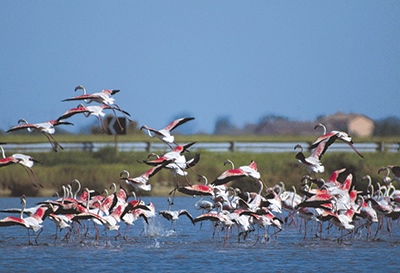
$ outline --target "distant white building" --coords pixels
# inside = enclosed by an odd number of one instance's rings
[[[324,117],[317,121],[325,125],[328,131],[334,130],[338,130],[345,131],[352,136],[365,137],[372,136],[375,128],[374,121],[366,116],[352,113],[348,114],[345,114],[341,112],[337,112],[336,114]]]

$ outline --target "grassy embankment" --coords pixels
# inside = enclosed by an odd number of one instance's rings
[[[100,191],[109,187],[114,182],[132,191],[132,189],[119,180],[119,173],[123,170],[128,170],[133,178],[148,170],[150,167],[137,161],[147,159],[147,152],[121,152],[116,155],[113,144],[114,137],[105,135],[93,136],[60,135],[56,137],[61,143],[75,141],[105,141],[110,142],[110,146],[98,152],[69,152],[29,153],[33,157],[42,162],[42,164],[36,164],[33,168],[44,188],[36,188],[31,185],[27,175],[21,166],[8,166],[0,169],[0,196],[19,196],[23,194],[31,196],[51,196],[56,191],[61,192],[61,186],[67,184],[74,179],[78,179],[84,187]],[[288,189],[292,184],[299,188],[301,177],[307,173],[305,168],[300,165],[294,157],[297,151],[286,153],[266,153],[212,152],[200,151],[201,159],[194,169],[199,173],[205,175],[211,183],[218,175],[231,166],[224,166],[223,162],[227,159],[231,159],[238,166],[250,164],[250,160],[255,160],[262,177],[267,185],[271,186],[283,181]],[[369,174],[375,182],[382,181],[384,174],[377,175],[378,168],[389,164],[400,165],[400,153],[366,153],[364,159],[360,158],[354,153],[328,152],[321,158],[326,170],[317,176],[327,180],[333,171],[342,168],[352,169],[354,173],[354,183],[358,189],[364,189],[366,181],[361,180],[364,175]],[[294,142],[313,141],[316,137],[254,137],[250,136],[242,137],[229,136],[225,137],[201,136],[179,136],[179,142],[200,141],[289,141]],[[150,193],[144,194],[154,196],[166,196],[174,187],[174,180],[171,172],[163,170],[150,179],[153,189]],[[42,142],[44,137],[40,135],[27,136],[23,135],[12,136],[6,135],[1,137],[1,141],[11,143]],[[243,179],[234,182],[230,182],[232,186],[238,187],[244,190],[259,190],[250,179]],[[148,137],[126,135],[128,136],[119,136],[119,141],[149,141]],[[197,176],[190,170],[189,180],[194,184],[203,183],[197,181]],[[184,178],[179,176],[179,180],[184,186],[186,182]],[[6,151],[6,155],[10,155],[19,151]],[[187,158],[193,157],[195,153],[186,153]],[[382,139],[369,139],[363,141],[382,141]],[[384,139],[384,141],[393,142],[393,139]]]

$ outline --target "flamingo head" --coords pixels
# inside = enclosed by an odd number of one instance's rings
[[[75,87],[75,91],[80,90],[80,89],[85,90],[85,88],[81,85],[77,85],[79,86]]]

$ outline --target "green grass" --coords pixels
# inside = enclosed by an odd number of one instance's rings
[[[229,141],[248,142],[252,141],[256,142],[259,141],[282,142],[311,142],[315,140],[317,136],[310,136],[288,135],[281,136],[269,135],[264,136],[250,135],[241,135],[237,136],[233,135],[214,135],[201,134],[197,135],[175,135],[179,142],[189,142],[193,141],[204,142],[224,142]],[[61,144],[67,142],[83,142],[87,141],[98,142],[114,142],[116,138],[112,135],[102,134],[87,135],[63,134],[57,134],[55,137]],[[41,133],[5,133],[0,135],[0,142],[11,143],[40,143],[48,141]],[[158,142],[160,140],[153,138],[153,139],[143,132],[139,132],[135,134],[119,135],[117,140],[121,142],[144,141]],[[367,142],[399,142],[399,137],[369,137],[367,138],[357,138],[353,139],[356,143]]]
[[[117,155],[112,147],[107,147],[98,152],[69,152],[61,151],[57,153],[29,153],[43,164],[36,164],[33,168],[44,188],[36,188],[32,186],[26,173],[21,166],[15,165],[0,168],[0,196],[20,196],[24,194],[31,196],[50,196],[56,191],[61,192],[61,186],[68,184],[74,179],[78,179],[84,187],[100,191],[110,188],[111,183],[116,183],[130,190],[124,182],[119,179],[119,175],[122,170],[128,170],[133,178],[149,170],[150,166],[137,162],[148,158],[146,152],[119,152]],[[223,165],[226,159],[232,160],[236,167],[249,164],[251,160],[255,160],[263,179],[269,187],[283,181],[288,189],[292,184],[299,188],[301,179],[307,173],[305,168],[299,164],[294,157],[297,152],[283,153],[258,153],[226,152],[210,152],[202,151],[200,161],[194,168],[197,172],[206,176],[210,183],[231,165]],[[363,190],[366,186],[366,181],[361,178],[369,173],[374,182],[382,181],[384,174],[377,174],[378,169],[389,164],[400,165],[400,153],[364,153],[365,159],[360,158],[354,153],[332,152],[328,151],[321,160],[325,167],[325,172],[317,176],[327,180],[333,171],[343,168],[349,168],[354,174],[354,183],[357,188]],[[174,187],[174,179],[172,173],[167,170],[162,170],[150,179],[153,189],[148,195],[164,196]],[[249,179],[241,179],[230,183],[232,187],[238,187],[244,190],[258,190],[256,185]],[[194,184],[198,184],[197,176],[189,169],[189,180]],[[185,153],[186,158],[194,157],[194,153]],[[184,178],[178,177],[180,183],[185,184]]]

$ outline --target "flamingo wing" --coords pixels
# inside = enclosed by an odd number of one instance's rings
[[[240,169],[231,169],[224,172],[215,180],[212,183],[212,185],[220,185],[225,184],[235,179],[236,178],[240,178],[248,176],[247,172],[245,170],[238,168]]]
[[[85,107],[76,107],[78,108],[73,108],[67,111],[63,114],[57,119],[58,121],[64,119],[69,118],[76,114],[85,113],[92,113]]]
[[[192,196],[213,196],[214,194],[214,190],[211,186],[203,185],[194,185],[190,186],[187,186],[179,188],[178,187],[178,191],[184,194]]]
[[[188,217],[191,221],[194,226],[195,224],[194,220],[192,216],[187,210],[183,209],[181,209],[178,214],[179,216],[184,215]]]
[[[186,163],[189,167],[193,167],[199,162],[200,158],[200,154],[195,154],[195,156],[191,159],[186,162]]]
[[[190,117],[188,118],[182,118],[175,120],[165,127],[164,130],[171,131],[175,129],[177,127],[187,122],[188,121],[195,119],[193,118],[195,117]]]
[[[313,152],[311,155],[311,157],[316,159],[319,160],[320,160],[322,156],[326,151],[328,147],[327,144],[327,142],[323,141],[324,142],[320,142],[317,147]]]
[[[74,101],[78,100],[95,99],[101,98],[100,97],[99,95],[91,94],[85,94],[87,95],[82,95],[66,99],[62,100],[63,101]]]
[[[321,142],[326,141],[331,138],[336,136],[336,138],[333,140],[336,140],[337,136],[338,131],[333,131],[331,132],[330,132],[322,136],[321,136],[315,141],[310,145],[310,149],[312,149],[316,148],[319,144]]]
[[[100,92],[108,95],[113,95],[119,92],[121,90],[110,89],[112,90],[106,89],[104,90],[103,90]]]
[[[149,170],[144,174],[147,178],[148,179],[150,178],[160,171],[163,167],[163,165],[161,164],[159,165],[158,165],[154,167]]]
[[[0,167],[8,166],[9,165],[14,163],[18,163],[18,160],[14,159],[16,158],[10,157],[5,157],[7,158],[0,159]]]
[[[0,226],[9,226],[22,225],[20,226],[28,227],[24,219],[19,218],[15,217],[7,217],[0,220]]]
[[[156,166],[160,165],[164,166],[175,161],[175,159],[172,159],[164,156],[153,160],[143,160],[142,162],[148,165],[152,166]]]
[[[207,220],[214,221],[221,221],[221,219],[219,215],[215,213],[204,213],[206,214],[202,214],[194,219],[194,223],[195,223]]]
[[[24,129],[41,129],[39,128],[41,127],[36,124],[21,124],[17,125],[11,128],[6,132],[8,132]]]

